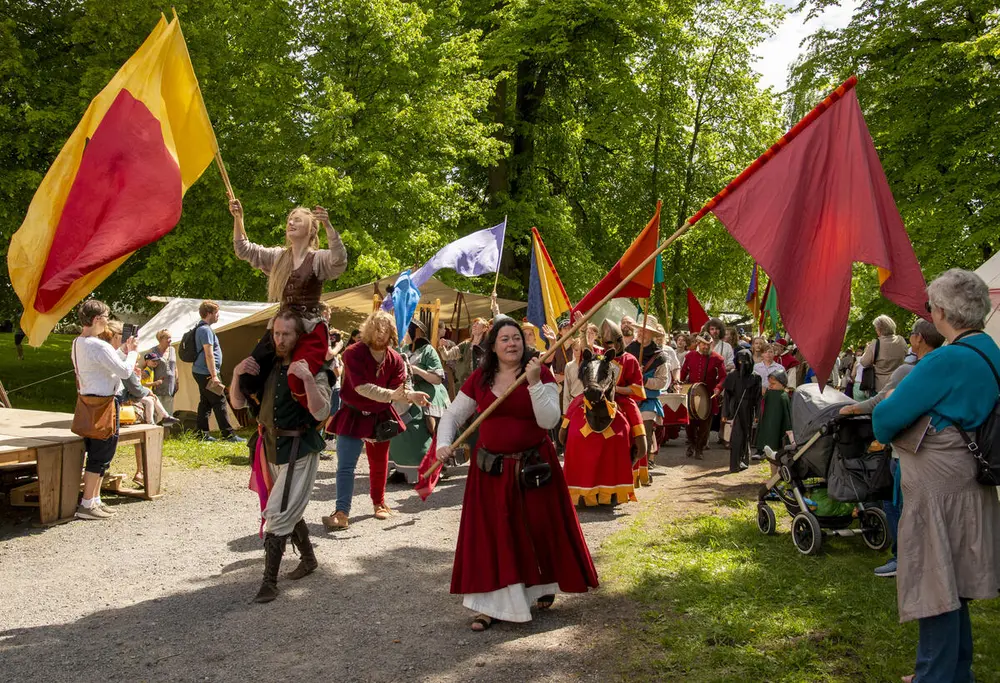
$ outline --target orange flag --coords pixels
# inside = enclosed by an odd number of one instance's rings
[[[574,313],[585,313],[598,303],[632,272],[646,258],[656,250],[659,240],[659,226],[661,205],[658,201],[655,213],[645,228],[611,270],[573,309]],[[617,297],[645,299],[649,297],[654,284],[656,263],[655,259],[618,293]]]

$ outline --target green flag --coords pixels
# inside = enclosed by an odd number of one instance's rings
[[[765,315],[769,317],[772,329],[777,336],[778,330],[779,313],[778,311],[776,289],[772,281],[764,307]]]
[[[655,265],[654,281],[654,285],[657,284],[663,283],[665,280],[662,261],[662,253],[656,256]]]

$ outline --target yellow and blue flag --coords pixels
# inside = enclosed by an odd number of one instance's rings
[[[554,330],[558,330],[558,318],[571,310],[571,304],[555,268],[536,228],[532,227],[532,248],[530,260],[530,266],[527,319],[540,329],[546,323]]]

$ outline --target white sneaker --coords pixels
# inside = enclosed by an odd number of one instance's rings
[[[102,500],[99,504],[100,509],[111,517],[117,514],[116,510],[105,504],[104,504]]]
[[[84,506],[79,504],[74,516],[79,519],[86,520],[103,520],[111,518],[112,514],[104,511],[100,506],[96,505],[89,508],[82,507]]]

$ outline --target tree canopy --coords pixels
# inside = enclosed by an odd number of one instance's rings
[[[509,218],[499,292],[512,297],[526,296],[531,226],[537,226],[573,301],[578,300],[614,263],[663,200],[662,232],[669,233],[770,145],[789,124],[853,71],[860,74],[859,97],[919,258],[929,277],[952,265],[974,266],[998,247],[996,133],[998,35],[996,10],[987,3],[866,1],[849,28],[813,35],[785,94],[759,87],[753,49],[771,35],[784,14],[780,5],[763,0],[264,0],[251,4],[191,0],[168,3],[144,0],[0,0],[0,249],[4,254],[42,177],[90,101],[148,34],[161,12],[176,7],[230,177],[246,211],[250,239],[268,244],[281,243],[286,213],[296,205],[325,205],[350,252],[350,268],[331,288],[353,286],[423,262],[449,240]],[[170,234],[133,255],[95,294],[108,301],[142,308],[148,294],[262,300],[265,278],[232,255],[231,222],[219,173],[210,168],[185,197],[182,220]],[[753,262],[718,222],[709,217],[663,255],[667,281],[655,304],[675,326],[686,318],[684,288],[690,286],[714,310],[741,311]],[[863,321],[888,308],[868,270],[858,267],[853,318]],[[20,305],[8,282],[0,290],[0,318],[16,316]],[[493,281],[467,281],[444,275],[469,290],[488,291]]]

